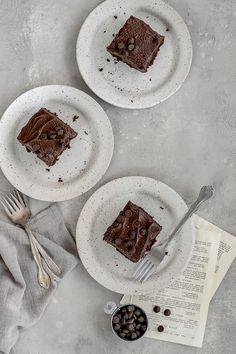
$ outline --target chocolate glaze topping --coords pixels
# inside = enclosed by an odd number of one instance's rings
[[[27,150],[37,154],[38,158],[42,159],[49,167],[55,164],[58,158],[66,148],[68,148],[71,140],[77,136],[77,133],[67,124],[62,121],[56,114],[51,112],[45,108],[41,108],[29,121],[22,129],[20,133],[17,138],[21,143],[21,144],[25,146]]]
[[[162,228],[145,210],[129,201],[123,210],[116,219],[113,223],[107,230],[104,235],[104,240],[108,243],[112,245],[120,252],[133,262],[138,262],[151,248],[155,242],[157,236],[160,232]]]
[[[146,72],[148,68],[153,62],[161,46],[164,42],[164,37],[156,32],[147,24],[143,21],[133,16],[131,16],[120,30],[111,43],[107,48],[108,52],[113,56],[118,58],[130,66],[142,72]]]

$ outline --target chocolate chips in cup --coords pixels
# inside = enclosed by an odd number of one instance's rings
[[[112,325],[113,329],[118,336],[122,339],[129,341],[133,341],[138,339],[142,337],[147,329],[148,321],[146,315],[142,309],[134,305],[125,305],[118,309],[115,313],[112,318]]]

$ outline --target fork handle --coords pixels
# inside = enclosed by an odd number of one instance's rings
[[[40,254],[38,250],[35,245],[31,236],[31,232],[26,226],[25,229],[28,235],[30,243],[33,256],[36,264],[38,268],[38,281],[40,286],[46,289],[48,289],[51,281],[49,276],[43,267]]]
[[[30,234],[32,239],[34,243],[34,244],[40,253],[43,258],[45,262],[49,268],[54,274],[58,276],[61,274],[61,270],[60,269],[50,256],[48,254],[45,250],[40,244],[33,234],[31,230],[30,230],[28,226],[27,225],[27,230],[28,234]]]

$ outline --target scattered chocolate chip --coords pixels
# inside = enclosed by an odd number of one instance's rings
[[[64,135],[64,131],[61,127],[61,129],[57,131],[57,135],[59,136],[63,136]]]
[[[117,323],[118,324],[115,324],[114,328],[116,331],[120,330],[121,326],[121,325]]]
[[[126,334],[122,332],[120,333],[119,334],[119,335],[121,338],[125,338],[126,336]]]
[[[114,18],[117,19],[119,17],[115,15]]]
[[[165,317],[166,316],[170,316],[171,312],[169,309],[165,309],[164,312]]]
[[[136,309],[134,313],[136,316],[140,316],[141,315],[141,311],[138,309]]]
[[[135,310],[135,306],[131,305],[130,304],[127,308],[128,312],[134,312]]]
[[[86,131],[83,132],[85,133],[83,134],[88,135],[88,132]]]
[[[116,324],[120,322],[120,318],[118,316],[114,316],[112,322]]]
[[[128,46],[128,50],[131,51],[135,48],[134,44],[129,44]]]
[[[40,139],[43,140],[47,140],[47,134],[46,133],[43,133],[40,135]]]
[[[141,323],[143,323],[145,320],[143,316],[139,316],[141,317],[138,317],[138,321]]]
[[[107,58],[107,62],[110,62],[110,60],[111,59]]]
[[[154,306],[153,310],[155,313],[159,313],[161,309],[160,308],[159,306]]]
[[[78,115],[74,115],[73,118],[73,122],[74,122],[79,119],[79,116]],[[99,68],[99,70],[100,70],[100,69]]]
[[[126,210],[125,211],[125,216],[130,217],[132,216],[132,211],[128,209]]]
[[[133,37],[128,39],[128,44],[134,44],[135,43],[135,39]]]
[[[132,241],[133,240],[136,238],[136,231],[135,230],[131,230],[129,233],[129,235]]]
[[[119,42],[117,45],[118,49],[124,49],[125,48],[125,44],[123,42]]]
[[[137,339],[137,337],[138,337],[136,332],[133,332],[131,335],[131,339]]]
[[[133,332],[135,328],[133,324],[129,324],[127,327],[128,331]]]
[[[164,327],[161,325],[160,324],[157,328],[158,332],[163,332],[164,331]]]
[[[62,178],[60,178],[62,177],[58,178],[58,182],[60,183],[63,182]]]

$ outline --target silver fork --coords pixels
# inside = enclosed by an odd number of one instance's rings
[[[156,272],[158,263],[159,264],[162,262],[166,255],[166,247],[171,240],[180,230],[186,222],[198,209],[202,203],[212,197],[213,193],[213,186],[203,186],[200,191],[198,197],[194,203],[190,207],[188,211],[180,221],[172,233],[164,240],[160,243],[153,247],[152,251],[148,255],[148,256],[141,260],[138,265],[133,275],[134,279],[142,283],[149,279],[152,274]]]
[[[43,267],[42,262],[41,255],[48,267],[55,275],[59,275],[61,273],[60,269],[40,244],[34,236],[28,225],[28,222],[31,216],[31,213],[22,195],[17,191],[13,193],[9,194],[9,196],[5,196],[1,202],[8,216],[12,221],[12,222],[21,226],[24,228],[28,235],[30,243],[33,256],[38,268],[38,281],[40,285],[44,288],[49,288],[50,284],[50,278],[48,274]]]

